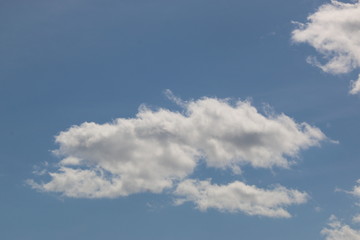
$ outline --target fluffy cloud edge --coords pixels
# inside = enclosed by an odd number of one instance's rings
[[[347,73],[360,66],[360,44],[358,40],[360,35],[355,26],[360,26],[360,0],[353,3],[345,3],[333,0],[331,2],[322,5],[313,13],[308,16],[308,23],[297,23],[297,28],[292,33],[292,41],[299,43],[306,43],[312,46],[323,56],[327,63],[323,64],[318,61],[315,57],[309,57],[306,61],[320,68],[325,72],[328,72],[334,74]]]
[[[321,232],[321,233],[325,238],[325,240],[360,240],[360,230],[350,226],[350,225],[346,224],[341,220],[338,219],[335,215],[331,215],[329,219],[327,227],[324,227]],[[334,189],[337,191],[344,192],[351,195],[355,197],[357,201],[360,199],[360,179],[358,179],[355,184],[351,191],[344,190],[340,189]],[[352,222],[356,224],[360,224],[360,214],[355,214],[352,218]],[[359,205],[359,202],[356,202],[356,205]]]
[[[360,75],[359,73],[358,79],[353,81],[351,81],[351,84],[349,93],[352,95],[359,94],[360,92]]]
[[[325,238],[325,240],[360,240],[360,231],[352,228],[350,226],[343,223],[339,220],[336,216],[332,215],[329,220],[328,226],[323,229],[322,229],[321,233]]]
[[[170,95],[170,98],[182,107],[180,112],[161,108],[154,110],[141,106],[135,118],[119,118],[110,123],[98,124],[90,121],[70,128],[59,133],[55,138],[59,146],[54,152],[60,159],[52,171],[47,164],[40,177],[47,175],[51,178],[43,183],[28,179],[27,184],[40,192],[54,192],[70,198],[112,198],[123,197],[138,193],[148,192],[158,194],[165,191],[171,194],[172,189],[176,189],[176,197],[179,193],[179,186],[183,186],[200,161],[204,161],[207,167],[229,169],[240,174],[242,165],[249,165],[255,168],[288,168],[296,160],[300,151],[319,144],[328,138],[319,129],[306,123],[298,123],[284,114],[261,114],[249,101],[238,101],[232,105],[228,100],[213,98],[203,98],[186,102]],[[286,200],[269,205],[258,203],[257,209],[236,209],[247,214],[286,218],[291,216],[283,207],[293,204],[298,204],[295,195],[299,194],[304,197],[304,193],[279,187],[269,190],[244,185],[241,189],[248,188],[263,194],[282,194]],[[225,187],[230,188],[244,183],[234,182]]]

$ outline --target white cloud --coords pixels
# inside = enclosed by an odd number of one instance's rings
[[[358,94],[360,91],[360,73],[358,79],[351,82],[351,85],[350,94]]]
[[[348,191],[346,192],[356,197],[360,198],[360,179],[358,179],[356,183],[358,183],[353,187],[352,191]]]
[[[356,68],[360,68],[360,4],[359,0],[354,3],[343,3],[334,0],[330,3],[322,5],[317,11],[309,16],[307,24],[298,24],[298,28],[292,32],[292,39],[296,42],[300,42],[307,43],[315,48],[320,53],[324,56],[324,60],[328,62],[323,64],[313,57],[308,57],[308,62],[320,67],[323,71],[336,74],[343,73],[347,73]]]
[[[74,126],[56,136],[56,142],[60,147],[54,152],[62,158],[56,171],[50,171],[50,180],[44,183],[28,182],[35,188],[42,191],[61,193],[65,196],[71,197],[94,198],[127,196],[134,193],[147,192],[159,193],[174,186],[176,182],[181,181],[191,174],[200,160],[206,161],[207,166],[224,169],[229,168],[236,172],[240,172],[241,166],[246,164],[256,167],[268,168],[277,167],[289,167],[302,149],[318,145],[320,141],[326,138],[320,130],[305,123],[297,123],[292,119],[284,114],[274,115],[260,113],[248,102],[239,101],[233,105],[225,100],[213,98],[204,98],[194,101],[182,102],[183,113],[165,109],[151,110],[142,106],[135,118],[119,118],[111,123],[99,124],[91,122],[86,122],[78,126]]]
[[[360,240],[360,230],[355,229],[343,223],[339,220],[333,215],[332,215],[329,222],[328,227],[324,228],[321,232],[325,237],[326,240]],[[360,198],[360,179],[359,179],[356,184],[351,191],[345,191],[340,189],[336,189],[337,191],[341,191],[352,195],[356,197],[356,198]],[[360,223],[360,215],[358,214],[352,218],[352,222],[355,223]]]
[[[301,204],[306,202],[308,198],[307,194],[296,190],[286,189],[285,187],[279,186],[272,189],[262,189],[255,186],[247,185],[242,182],[236,181],[226,185],[214,185],[208,180],[204,181],[192,180],[186,180],[178,185],[174,194],[179,197],[174,203],[178,205],[188,201],[193,202],[199,210],[204,211],[211,207],[221,211],[232,212],[243,212],[249,215],[256,215],[280,218],[286,218],[291,217],[290,213],[284,209],[284,207],[295,204]]]
[[[335,216],[331,216],[330,221],[327,228],[324,228],[321,232],[325,237],[326,240],[360,240],[360,231],[354,229],[349,226],[344,224],[338,220]]]
[[[355,215],[352,220],[354,223],[360,223],[360,214],[356,215]]]

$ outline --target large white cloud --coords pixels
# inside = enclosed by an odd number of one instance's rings
[[[352,228],[348,225],[344,224],[335,217],[336,216],[331,216],[330,221],[328,225],[328,227],[324,228],[321,232],[325,237],[326,240],[360,240],[360,231],[356,230]]]
[[[286,218],[291,217],[290,213],[284,209],[287,205],[300,204],[307,202],[308,194],[296,190],[286,189],[285,187],[279,186],[272,189],[262,189],[255,186],[247,185],[245,183],[237,181],[231,183],[227,185],[219,185],[213,184],[208,180],[204,181],[192,180],[186,180],[177,186],[175,193],[179,198],[174,202],[177,204],[181,204],[188,201],[193,202],[199,210],[205,211],[209,208],[214,208],[221,211],[234,212],[243,212],[250,215],[257,215],[271,217],[279,217]]]
[[[110,123],[100,124],[88,122],[72,127],[56,136],[56,141],[59,147],[55,152],[61,159],[56,170],[49,171],[50,181],[39,183],[30,179],[29,183],[38,190],[50,192],[59,192],[65,196],[79,198],[99,198],[106,197],[111,198],[143,192],[160,193],[166,189],[170,189],[177,183],[186,179],[194,170],[199,161],[204,161],[208,167],[224,169],[229,168],[240,174],[242,165],[265,168],[279,167],[288,168],[296,159],[300,150],[317,145],[326,138],[320,130],[305,123],[297,123],[289,117],[283,114],[261,114],[248,101],[239,101],[232,105],[226,100],[212,98],[203,98],[195,101],[181,102],[182,112],[172,111],[165,109],[152,110],[142,106],[135,118],[119,118]],[[258,205],[267,207],[262,214],[270,216],[272,214],[286,217],[287,213],[278,208],[282,204],[290,204],[290,200],[280,200],[272,205]],[[264,195],[274,196],[279,193],[286,197],[291,198],[287,190],[280,188],[270,192],[265,191]],[[264,213],[268,211],[277,213]]]
[[[327,62],[323,64],[319,63],[315,58],[309,58],[310,61],[326,72],[335,73],[346,73],[356,68],[360,67],[360,4],[359,0],[354,3],[343,3],[334,0],[330,3],[322,5],[317,11],[309,16],[307,24],[299,24],[299,28],[293,31],[292,39],[296,42],[303,42],[309,44],[322,54]]]

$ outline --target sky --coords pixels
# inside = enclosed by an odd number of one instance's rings
[[[360,240],[360,151],[358,139],[360,135],[360,5],[360,1],[286,0],[221,1],[217,0],[146,1],[140,0],[63,0],[3,1],[0,5],[0,237],[7,240],[77,239],[81,240],[112,239],[140,240],[145,239],[168,240],[202,239],[293,240]]]

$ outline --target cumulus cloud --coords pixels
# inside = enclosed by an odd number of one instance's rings
[[[292,39],[297,42],[307,43],[315,48],[320,53],[324,56],[325,63],[321,63],[314,57],[308,58],[308,62],[320,67],[323,71],[336,74],[343,73],[347,73],[356,68],[360,68],[360,1],[356,1],[355,3],[345,3],[333,0],[330,3],[322,5],[317,11],[308,17],[308,22],[304,24],[298,23],[298,28],[292,32]]]
[[[305,203],[308,199],[308,194],[296,190],[288,189],[282,186],[278,186],[271,189],[263,189],[237,181],[231,183],[227,185],[221,185],[211,184],[210,180],[202,181],[188,179],[178,185],[174,194],[180,197],[174,202],[178,205],[188,201],[193,202],[199,210],[204,211],[210,208],[214,208],[221,211],[232,212],[243,212],[249,215],[257,215],[270,217],[285,218],[291,217],[290,213],[283,208],[289,205]]]
[[[286,168],[292,164],[301,150],[318,145],[320,141],[326,139],[325,135],[317,128],[305,123],[297,123],[289,117],[283,114],[261,114],[248,101],[239,101],[233,104],[226,100],[213,98],[204,98],[186,102],[175,99],[181,106],[181,112],[164,109],[152,110],[146,107],[141,106],[135,118],[119,118],[110,123],[100,124],[92,122],[86,122],[80,125],[72,127],[58,134],[55,138],[59,148],[54,151],[61,159],[56,170],[49,170],[50,179],[46,182],[36,182],[32,180],[28,182],[32,187],[41,191],[62,193],[66,197],[83,198],[114,198],[142,192],[160,193],[166,189],[171,189],[179,182],[184,180],[192,173],[200,161],[204,161],[208,167],[224,169],[230,169],[239,174],[243,165],[261,168],[281,167]],[[276,204],[286,204],[286,200],[268,206],[268,211],[276,209],[278,215],[287,215]],[[290,194],[284,190],[286,196],[291,199]],[[275,190],[281,194],[280,189]]]
[[[356,230],[352,228],[348,225],[344,224],[338,220],[335,216],[331,216],[329,222],[328,227],[324,228],[321,232],[325,237],[326,240],[360,240],[360,231]]]

